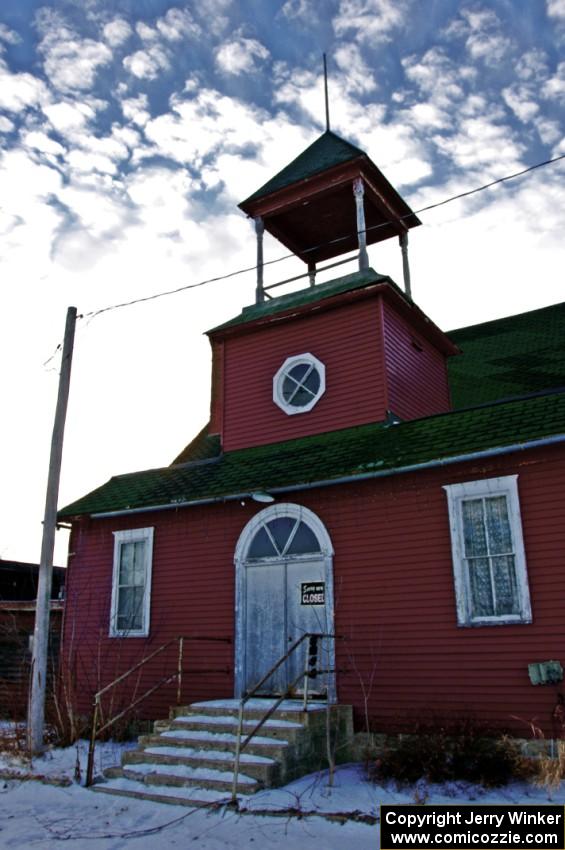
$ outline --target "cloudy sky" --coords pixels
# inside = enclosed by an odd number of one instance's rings
[[[67,305],[75,305],[84,317],[78,322],[60,496],[61,506],[120,472],[166,465],[208,419],[209,355],[204,331],[235,314],[254,299],[252,273],[93,317],[99,308],[189,284],[254,264],[253,229],[236,205],[323,132],[322,51],[329,57],[332,129],[365,149],[414,210],[565,152],[565,0],[201,0],[2,0],[0,7],[0,322],[2,419],[0,557],[37,561],[59,361],[51,356],[62,337]],[[564,300],[565,163],[561,162],[421,216],[425,226],[411,232],[410,254],[415,301],[445,330]],[[370,248],[371,266],[401,282],[401,262],[397,243]],[[268,268],[267,283],[295,274],[303,268],[293,259]],[[266,240],[267,260],[288,253],[273,240]],[[66,541],[60,531],[55,561],[64,564]]]

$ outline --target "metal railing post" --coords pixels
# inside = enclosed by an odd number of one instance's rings
[[[304,673],[303,702],[303,711],[307,712],[308,699],[309,679],[309,648],[307,644],[306,647]]]
[[[237,789],[241,748],[241,738],[243,723],[244,700],[241,698],[238,713],[238,724],[236,736],[236,742],[233,771],[232,792],[231,800],[232,804],[236,804],[237,800]]]
[[[177,706],[179,706],[181,702],[182,688],[183,666],[183,656],[184,638],[182,635],[179,639],[178,666],[177,667]]]
[[[94,761],[94,756],[96,739],[99,708],[99,702],[100,698],[98,694],[96,694],[94,702],[94,708],[91,733],[88,755],[85,785],[87,787],[91,786],[93,781]]]

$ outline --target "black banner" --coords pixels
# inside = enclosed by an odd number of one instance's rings
[[[489,850],[493,848],[538,848],[542,850],[565,850],[565,808],[561,805],[460,805],[419,806],[415,805],[381,805],[381,850],[404,850],[416,847],[465,850]]]

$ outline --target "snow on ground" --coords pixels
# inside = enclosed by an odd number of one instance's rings
[[[431,804],[474,802],[499,804],[565,802],[565,783],[552,792],[524,783],[514,783],[504,788],[490,791],[465,783],[447,783],[438,787],[419,783],[411,789],[399,790],[391,783],[381,787],[367,782],[361,765],[338,767],[333,788],[329,788],[327,771],[313,774],[281,788],[260,792],[242,801],[243,813],[230,810],[196,810],[150,802],[92,793],[75,781],[77,758],[83,780],[88,746],[83,740],[75,747],[52,750],[29,765],[12,756],[0,755],[0,850],[27,848],[41,850],[146,850],[195,847],[199,850],[230,850],[252,846],[266,850],[293,848],[300,850],[373,850],[378,847],[378,826],[352,819],[367,815],[377,818],[380,804],[425,802]],[[97,745],[96,765],[98,770],[119,762],[123,745],[110,743]],[[71,782],[66,786],[54,786],[24,779],[26,773]],[[350,819],[343,824],[327,820],[327,814],[350,814]],[[2,779],[2,774],[13,777],[16,770],[23,777]]]

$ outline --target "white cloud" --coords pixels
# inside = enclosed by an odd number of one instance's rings
[[[132,29],[129,23],[125,20],[121,18],[117,18],[107,23],[103,29],[103,36],[110,45],[112,47],[118,47],[128,40],[132,34]]]
[[[526,123],[532,120],[539,113],[539,106],[533,99],[531,90],[528,87],[515,85],[502,90],[502,95],[504,100],[521,122]]]
[[[401,28],[406,18],[409,3],[405,0],[340,0],[338,11],[333,20],[333,27],[337,36],[346,36],[352,32],[357,39],[373,44],[390,40],[392,31]]]
[[[475,9],[462,9],[461,14],[462,18],[466,21],[470,28],[475,31],[483,31],[489,28],[498,28],[501,22],[493,10],[487,9],[473,8]]]
[[[155,28],[149,26],[149,25],[142,21],[137,23],[135,28],[138,35],[142,41],[147,42],[156,42],[159,38],[159,34]]]
[[[52,139],[43,132],[39,131],[30,131],[24,135],[23,140],[24,146],[37,150],[43,153],[50,154],[54,156],[63,155],[65,152],[65,148],[56,141]]]
[[[62,269],[75,274],[78,272],[83,273],[92,269],[100,263],[106,254],[113,253],[110,241],[106,235],[103,239],[97,239],[86,229],[77,225],[67,226],[55,237],[53,245],[53,261]]]
[[[38,49],[44,56],[44,70],[53,86],[61,91],[70,92],[92,88],[99,68],[110,63],[112,59],[112,53],[106,44],[86,38],[81,38],[67,26],[59,23],[53,24],[53,19],[45,16],[42,20],[43,38]]]
[[[375,90],[376,86],[375,79],[370,69],[364,60],[358,46],[351,44],[339,46],[335,52],[334,57],[336,63],[345,77],[348,87],[353,91],[360,93],[370,92]]]
[[[68,166],[75,172],[89,174],[94,170],[111,175],[117,173],[117,169],[116,165],[111,158],[101,153],[89,152],[74,149],[70,151],[67,157]]]
[[[90,121],[94,119],[96,112],[90,105],[76,101],[71,102],[61,101],[50,105],[43,107],[43,111],[54,128],[63,135],[84,127]]]
[[[459,16],[450,22],[446,28],[442,31],[442,35],[449,40],[464,38],[467,51],[473,60],[482,60],[488,65],[496,66],[512,48],[514,43],[505,33],[500,20],[493,10],[476,6],[474,7],[461,9]]]
[[[512,46],[512,41],[508,38],[502,35],[494,34],[487,34],[480,32],[469,36],[466,43],[467,48],[470,54],[473,59],[483,59],[488,65],[497,65],[509,51]]]
[[[164,38],[170,41],[178,41],[185,37],[197,37],[201,32],[200,28],[195,22],[189,11],[171,7],[163,17],[157,20],[156,25],[158,30]]]
[[[140,142],[140,134],[132,128],[128,126],[122,126],[115,124],[112,130],[112,138],[121,143],[131,150],[139,146]]]
[[[17,216],[21,216],[25,220],[33,210],[33,205],[39,201],[57,193],[62,185],[62,179],[57,171],[43,164],[36,163],[27,153],[22,150],[13,149],[5,153],[0,161],[0,193],[3,205],[7,211]]]
[[[541,140],[546,144],[553,144],[562,138],[562,134],[561,129],[558,122],[543,118],[538,118],[534,123]]]
[[[444,109],[451,109],[455,103],[461,100],[465,95],[464,84],[474,77],[476,72],[473,68],[454,62],[442,48],[433,47],[421,57],[409,56],[402,60],[406,76],[410,82],[415,83],[422,92],[427,95],[436,107]]]
[[[553,77],[549,78],[542,87],[542,93],[545,98],[560,100],[565,97],[565,62],[560,62]]]
[[[316,0],[286,0],[280,11],[285,18],[292,19],[297,19],[309,22],[318,18],[319,8],[316,3]]]
[[[226,30],[230,23],[229,14],[230,7],[232,6],[232,0],[199,0],[198,4],[194,4],[194,10],[201,22],[204,29],[218,36]]]
[[[144,50],[140,50],[124,58],[123,64],[127,71],[139,79],[156,79],[159,75],[159,71],[166,70],[171,66],[167,55],[164,49],[158,45],[154,45]]]
[[[548,16],[561,20],[565,20],[565,0],[547,0],[547,12]]]
[[[17,44],[21,42],[21,38],[18,33],[17,33],[4,24],[0,22],[0,40],[13,45]]]
[[[438,129],[442,129],[451,125],[451,121],[449,115],[432,103],[416,103],[402,113],[404,119],[412,123],[417,127],[428,127]]]
[[[448,137],[436,136],[434,140],[439,150],[448,155],[461,169],[476,170],[478,174],[485,174],[495,176],[522,168],[523,164],[520,158],[524,150],[524,146],[514,139],[509,126],[498,122],[494,116],[481,115],[480,117],[465,118],[459,123],[457,132]]]
[[[156,234],[167,234],[181,231],[187,221],[190,208],[187,198],[191,188],[191,178],[183,168],[174,170],[151,166],[131,175],[127,181],[127,190],[130,198],[137,206],[137,213],[140,221]]]
[[[545,79],[548,73],[548,57],[544,50],[537,48],[532,48],[521,55],[515,64],[515,73],[520,79],[528,81]]]
[[[503,34],[500,20],[492,10],[482,9],[464,9],[461,14],[471,30],[466,41],[466,46],[473,59],[483,59],[488,64],[497,65],[511,48],[513,41]]]
[[[95,191],[73,183],[63,187],[58,193],[58,199],[72,214],[83,230],[89,233],[93,239],[100,239],[105,236],[111,237],[114,233],[122,231],[130,215],[130,210],[121,194],[117,192],[104,191],[99,187]]]
[[[394,185],[401,186],[410,184],[428,176],[431,172],[424,145],[418,141],[407,113],[403,113],[401,118],[394,121],[387,120],[387,109],[382,103],[361,104],[348,85],[347,75],[332,79],[330,104],[331,128],[347,139],[353,141],[369,154]],[[321,124],[324,113],[323,82],[318,75],[307,72],[297,73],[291,69],[280,66],[276,82],[276,102],[284,104],[293,104],[299,107],[311,121]]]
[[[14,130],[15,126],[13,122],[5,116],[0,116],[0,132],[8,133]]]
[[[134,98],[126,98],[121,101],[121,109],[126,119],[139,126],[144,126],[150,118],[150,113],[148,110],[148,99],[146,94],[142,93]]]
[[[240,36],[226,42],[220,46],[216,52],[216,63],[223,72],[236,75],[253,72],[257,66],[257,62],[266,60],[270,55],[269,51],[257,40]]]
[[[11,73],[5,63],[0,59],[0,108],[12,112],[21,112],[27,108],[41,105],[49,102],[50,98],[49,91],[43,82],[29,73]]]

